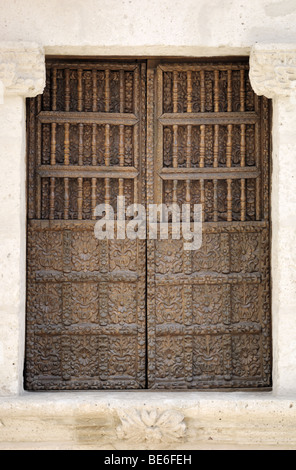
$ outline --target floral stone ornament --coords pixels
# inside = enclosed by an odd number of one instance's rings
[[[184,437],[186,429],[186,425],[184,422],[184,415],[178,411],[167,410],[163,412],[159,412],[155,410],[150,411],[144,410],[130,410],[126,411],[121,411],[120,415],[121,425],[117,427],[117,435],[120,440],[131,440],[134,442],[144,442],[148,441],[149,443],[176,442]]]

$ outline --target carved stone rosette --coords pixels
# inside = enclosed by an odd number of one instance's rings
[[[263,95],[269,98],[273,98],[278,95],[281,96],[288,96],[295,94],[296,86],[296,45],[256,45],[252,50],[250,58],[250,78],[253,89],[259,95]]]
[[[146,410],[131,409],[126,411],[121,411],[120,415],[121,425],[117,427],[117,437],[121,440],[128,440],[134,443],[150,443],[148,444],[175,442],[179,441],[185,436],[186,428],[183,414],[174,410],[167,410],[163,411],[153,410],[150,411]]]
[[[20,43],[2,42],[0,45],[0,104],[2,104],[4,99],[4,95],[19,95],[29,97],[33,97],[43,92],[45,84],[45,58],[43,50],[40,46],[34,43]]]

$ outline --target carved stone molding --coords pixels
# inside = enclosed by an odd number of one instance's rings
[[[250,78],[253,89],[259,95],[263,95],[269,98],[273,98],[278,95],[283,96],[290,96],[295,94],[296,86],[296,44],[294,45],[257,45],[252,49],[250,59]]]
[[[127,440],[136,443],[150,443],[148,444],[176,442],[181,440],[185,437],[186,426],[184,422],[184,415],[178,411],[172,410],[161,411],[155,410],[150,411],[146,410],[135,410],[121,411],[120,414],[121,425],[117,427],[117,437],[121,440]]]
[[[4,95],[10,95],[14,94],[29,97],[33,97],[43,92],[45,84],[45,56],[42,48],[34,43],[24,43],[0,42],[0,103],[3,103]]]

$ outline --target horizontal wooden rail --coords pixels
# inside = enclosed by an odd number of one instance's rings
[[[227,168],[225,167],[210,168],[206,167],[200,168],[194,168],[163,168],[159,173],[160,178],[164,180],[188,180],[186,179],[194,180],[207,179],[211,180],[215,179],[243,179],[256,178],[261,174],[257,167],[248,168],[236,167]]]
[[[259,116],[254,112],[246,112],[242,113],[238,112],[222,112],[218,113],[216,112],[194,113],[168,113],[162,114],[159,118],[159,122],[164,125],[214,125],[219,124],[217,125],[238,124],[236,125],[245,124],[254,124],[259,122]]]
[[[37,174],[42,177],[71,178],[114,178],[133,179],[137,177],[139,173],[137,169],[133,167],[124,167],[114,166],[110,167],[104,166],[88,166],[70,165],[66,166],[60,165],[40,165],[37,170]]]
[[[38,114],[38,119],[41,123],[72,124],[82,123],[83,124],[107,124],[132,126],[138,123],[139,119],[134,114],[128,113],[88,112],[73,112],[43,111]]]

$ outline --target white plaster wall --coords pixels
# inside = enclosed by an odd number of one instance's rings
[[[76,48],[85,53],[106,55],[110,54],[169,55],[181,55],[224,54],[226,48],[229,53],[246,54],[255,42],[294,42],[296,27],[296,0],[118,0],[0,0],[0,41],[34,41],[44,46],[47,53],[76,53]]]
[[[24,98],[18,96],[6,97],[0,108],[0,193],[0,300],[0,375],[1,379],[0,394],[15,394],[20,391],[22,384],[22,364],[24,344],[25,298],[25,276],[26,264],[25,250],[26,242],[25,223],[26,217],[25,194],[25,109]]]
[[[283,97],[274,99],[273,136],[273,166],[272,189],[272,258],[273,300],[272,304],[274,360],[275,391],[282,393],[296,390],[296,323],[295,319],[296,303],[296,249],[295,245],[296,237],[296,193],[295,189],[296,183],[296,134],[295,130],[296,112],[296,96],[291,98]]]

